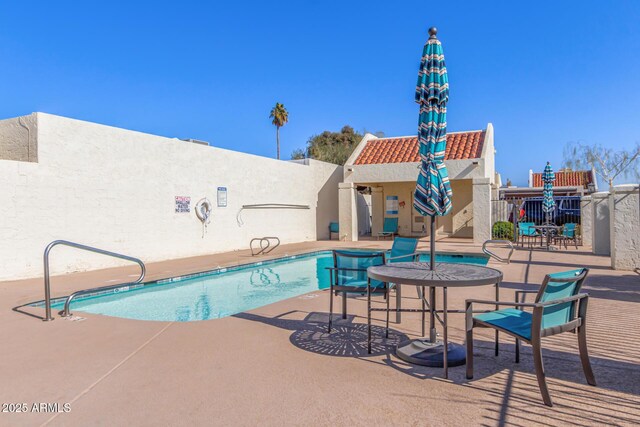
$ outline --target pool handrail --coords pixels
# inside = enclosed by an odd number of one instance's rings
[[[264,254],[268,254],[279,246],[281,242],[279,238],[274,236],[266,236],[268,237],[255,238],[251,239],[250,244],[251,255],[254,256]],[[253,244],[254,241],[260,241],[260,250],[257,252],[254,251]],[[274,247],[270,248],[271,244],[271,240],[277,241]],[[263,246],[263,242],[266,242],[266,246]]]
[[[508,240],[486,240],[482,246],[482,251],[489,256],[501,262],[509,264],[513,253],[514,249],[512,242]],[[503,258],[491,251],[486,247],[489,243],[493,244],[494,243],[505,244],[509,246],[510,250],[507,258]]]
[[[137,258],[73,242],[64,240],[55,240],[48,244],[44,251],[43,259],[44,263],[44,281],[45,303],[45,316],[44,321],[49,321],[53,320],[51,313],[50,273],[49,264],[49,255],[54,246],[63,245],[116,258],[122,259],[137,263],[141,269],[140,275],[136,281],[118,285],[113,285],[90,289],[86,290],[78,291],[70,295],[65,303],[65,308],[62,314],[67,313],[67,317],[71,299],[80,294],[121,287],[133,284],[141,283],[145,276],[146,272],[146,268],[144,262]]]

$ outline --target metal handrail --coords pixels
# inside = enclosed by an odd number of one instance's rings
[[[274,236],[269,237],[253,238],[250,242],[250,247],[252,256],[264,254],[268,254],[279,246],[281,242],[279,238]],[[254,252],[253,243],[255,241],[259,241],[261,250],[257,252]],[[277,241],[275,245],[270,250],[271,244],[271,240]],[[263,246],[262,242],[266,242],[266,246]]]
[[[514,248],[512,242],[508,240],[488,240],[483,243],[482,250],[484,253],[497,260],[503,262],[510,263],[510,260],[514,251]],[[510,248],[509,254],[506,259],[501,257],[487,249],[487,244],[492,243],[507,244]]]
[[[53,247],[59,245],[63,245],[87,251],[122,259],[137,263],[141,269],[141,273],[138,279],[130,284],[136,284],[142,282],[146,273],[146,268],[144,264],[140,259],[113,252],[65,240],[55,240],[48,244],[44,251],[44,281],[45,301],[46,315],[44,321],[49,321],[53,320],[51,313],[50,277],[49,260],[49,254]],[[68,305],[73,297],[81,293],[86,293],[105,288],[113,288],[126,286],[125,283],[120,285],[114,285],[77,292],[69,296],[65,305],[65,311],[68,315]]]

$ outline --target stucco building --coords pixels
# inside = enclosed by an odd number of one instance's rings
[[[398,217],[398,234],[406,236],[428,236],[429,230],[427,222],[413,207],[413,195],[419,168],[419,147],[417,136],[379,138],[367,133],[346,162],[344,169],[344,182],[340,184],[339,199],[340,223],[340,238],[349,241],[358,240],[360,227],[357,220],[363,216],[358,214],[358,195],[362,193],[371,194],[371,231],[374,236],[382,229],[385,217]],[[495,169],[494,127],[490,123],[482,130],[448,133],[445,160],[451,182],[453,194],[453,208],[449,215],[437,218],[437,235],[468,238],[480,243],[491,238],[491,201],[500,185],[500,178]]]

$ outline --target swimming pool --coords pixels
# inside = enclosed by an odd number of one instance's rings
[[[253,309],[289,298],[303,295],[313,291],[329,287],[329,272],[325,268],[334,265],[330,250],[308,254],[288,257],[230,268],[221,268],[214,271],[121,288],[98,295],[88,296],[72,301],[71,312],[84,312],[131,319],[163,321],[195,321],[222,318]],[[471,263],[485,265],[489,259],[482,255],[437,254],[436,261],[441,262]],[[54,302],[52,307],[61,309],[63,304],[63,300]],[[421,260],[428,260],[428,255],[421,255]]]

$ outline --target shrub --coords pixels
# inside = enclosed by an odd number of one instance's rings
[[[495,239],[509,240],[512,241],[513,239],[513,223],[506,221],[498,221],[493,224],[492,230],[492,238]]]

